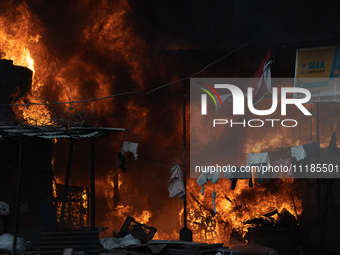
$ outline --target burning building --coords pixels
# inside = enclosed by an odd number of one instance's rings
[[[186,20],[182,16],[179,21],[172,18],[168,21],[159,18],[176,16],[179,6],[168,9],[154,2],[149,6],[123,0],[114,2],[82,0],[71,3],[64,1],[58,4],[20,1],[5,1],[1,3],[0,28],[0,57],[32,71],[32,87],[11,92],[12,99],[3,103],[10,106],[21,124],[39,126],[61,125],[67,129],[73,126],[121,126],[129,128],[129,132],[105,138],[98,138],[96,145],[96,225],[110,228],[100,234],[102,238],[112,236],[112,231],[118,232],[126,217],[131,214],[136,221],[158,228],[154,239],[179,240],[179,231],[183,226],[183,202],[168,197],[167,185],[172,165],[183,165],[183,107],[182,85],[166,86],[155,93],[144,93],[155,88],[157,84],[166,84],[170,81],[179,80],[190,75],[202,70],[199,75],[207,77],[252,77],[269,48],[275,52],[275,77],[292,77],[294,73],[295,54],[297,48],[333,45],[339,44],[339,37],[332,23],[318,39],[310,29],[299,38],[289,32],[292,23],[297,34],[304,26],[297,16],[311,22],[311,15],[303,12],[300,16],[288,11],[291,2],[273,4],[266,9],[271,11],[271,16],[288,14],[294,16],[291,21],[276,24],[277,30],[272,30],[241,48],[224,45],[240,45],[257,35],[251,28],[241,31],[245,26],[235,13],[247,12],[254,21],[257,15],[248,13],[245,7],[235,3],[228,6],[231,15],[222,19],[223,23],[214,20],[213,25],[218,28],[212,38],[216,41],[225,41],[214,44],[198,35],[200,30],[209,38],[213,31],[202,20],[193,30],[187,31],[191,38],[185,39],[185,29],[179,29]],[[327,231],[333,232],[331,226],[338,226],[338,221],[332,215],[336,215],[338,187],[337,181],[278,179],[249,187],[247,180],[238,181],[235,189],[231,189],[231,181],[222,178],[215,186],[218,195],[216,205],[218,214],[214,212],[211,198],[214,188],[212,184],[206,185],[204,197],[200,193],[200,186],[188,176],[187,181],[187,225],[193,232],[193,240],[201,242],[219,242],[228,245],[244,244],[251,239],[266,245],[263,241],[273,232],[287,236],[299,237],[299,244],[321,249],[325,247],[333,250],[332,241],[338,235],[327,236]],[[203,136],[199,142],[203,147],[225,135],[232,146],[228,156],[240,162],[244,161],[247,153],[279,150],[316,139],[316,117],[297,116],[293,108],[288,112],[300,120],[300,128],[284,132],[280,129],[266,129],[265,135],[259,139],[259,134],[249,131],[232,134],[219,133]],[[84,139],[76,142],[69,181],[76,202],[68,204],[66,209],[78,210],[81,217],[71,228],[89,224],[88,201],[89,175],[84,173],[89,164],[89,142]],[[50,195],[46,200],[60,207],[62,188],[65,182],[65,175],[68,141],[57,139],[43,153],[49,154],[44,159],[49,174],[44,177],[45,186],[40,186]],[[321,148],[327,148],[332,132],[338,132],[338,106],[334,104],[320,105],[320,132]],[[138,142],[138,160],[127,154],[126,171],[121,171],[118,157],[123,141]],[[191,13],[188,3],[181,6],[188,13],[197,18],[200,12],[196,5]],[[317,11],[334,15],[333,8],[326,5]],[[186,144],[190,145],[190,129],[187,121]],[[258,107],[266,108],[269,103],[265,97]],[[266,28],[263,21],[256,24],[261,31]],[[217,60],[221,60],[211,68],[203,68]],[[309,104],[308,109],[315,114],[316,107]],[[187,107],[186,120],[193,117]],[[287,239],[287,246],[298,244]],[[153,24],[153,20],[160,20],[159,27]],[[154,32],[164,28],[167,34]],[[52,196],[53,187],[60,192]],[[235,34],[230,40],[226,34]],[[231,22],[236,26],[225,26]],[[186,95],[189,90],[186,82]],[[52,172],[56,180],[52,181]],[[260,227],[267,227],[266,232]],[[280,34],[287,35],[284,39]]]

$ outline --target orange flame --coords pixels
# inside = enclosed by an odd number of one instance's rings
[[[231,190],[231,182],[227,179],[222,179],[214,186],[217,194],[216,203],[217,215],[213,211],[211,194],[214,188],[213,185],[208,184],[205,188],[205,195],[195,195],[200,193],[199,188],[195,180],[191,179],[188,182],[188,189],[193,192],[189,199],[189,211],[188,220],[193,229],[195,241],[210,242],[221,242],[229,245],[230,236],[233,230],[240,232],[244,236],[248,228],[252,226],[251,224],[246,224],[246,221],[256,218],[260,218],[264,215],[277,209],[280,214],[285,208],[293,215],[300,215],[302,211],[302,204],[299,196],[294,195],[295,209],[291,192],[296,186],[293,179],[283,179],[275,180],[275,189],[272,184],[269,186],[265,183],[261,185],[255,182],[253,188],[248,188],[248,180],[238,180],[235,190]]]

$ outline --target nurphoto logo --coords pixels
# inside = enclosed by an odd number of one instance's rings
[[[201,83],[211,90],[215,94],[221,105],[223,104],[220,97],[215,89],[228,89],[231,93],[233,111],[233,115],[245,115],[245,96],[247,99],[247,104],[249,111],[255,115],[262,116],[270,115],[276,111],[278,103],[278,87],[272,87],[272,104],[270,108],[266,110],[259,110],[254,107],[253,96],[253,87],[248,87],[246,96],[240,88],[231,84],[215,84],[214,88],[207,84]],[[281,116],[286,116],[287,112],[287,105],[295,105],[304,115],[309,116],[313,115],[302,105],[311,99],[311,94],[309,90],[304,88],[288,87],[281,87]],[[206,94],[201,94],[201,115],[207,115],[207,98],[207,94],[212,98],[217,109],[217,103],[215,98],[209,90],[200,87],[199,89],[203,90]],[[272,127],[274,127],[274,121],[281,121],[278,119],[265,119],[265,121],[258,119],[251,119],[247,121],[249,127],[262,127],[266,121],[271,123]],[[229,120],[225,119],[213,119],[213,128],[217,125],[230,123],[230,126],[239,125],[246,126],[246,120],[239,122],[232,122],[232,119]],[[294,127],[298,124],[296,120],[292,119],[285,119],[280,122],[283,127]],[[287,98],[288,93],[297,93],[304,94],[305,98]],[[294,122],[294,125],[288,125],[287,122]],[[255,125],[256,121],[259,125]]]

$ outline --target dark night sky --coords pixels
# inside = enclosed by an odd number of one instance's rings
[[[282,1],[269,1],[265,0],[255,1],[217,1],[213,2],[203,1],[158,1],[152,0],[147,2],[139,1],[131,1],[132,11],[131,17],[136,23],[136,30],[144,36],[149,41],[155,43],[166,43],[167,38],[174,38],[180,41],[197,44],[200,48],[208,48],[238,46],[255,36],[272,23],[287,14],[299,1],[294,0]],[[340,4],[336,1],[323,1],[321,5],[319,1],[315,1],[303,1],[291,12],[280,21],[272,27],[259,38],[254,41],[252,45],[310,40],[331,37],[338,35],[337,8]]]
[[[201,48],[209,48],[237,46],[247,41],[259,33],[270,24],[287,14],[299,1],[294,0],[278,1],[261,0],[257,1],[244,0],[240,1],[217,1],[213,2],[188,0],[184,1],[162,1],[151,0],[147,1],[129,1],[130,8],[128,16],[137,34],[143,37],[149,43],[155,45],[157,50],[167,47],[169,43],[176,41],[183,44],[184,49],[191,44]],[[305,0],[295,9],[256,40],[252,45],[311,40],[338,36],[337,12],[339,5],[339,1],[323,1]],[[67,35],[62,39],[72,47],[72,42],[76,48],[76,41],[81,31],[82,25],[88,16],[91,8],[83,8],[80,1],[37,1],[27,1],[30,8],[48,28],[50,41],[55,40],[61,33]],[[114,11],[117,1],[109,1],[110,8]],[[94,6],[96,1],[90,1]]]

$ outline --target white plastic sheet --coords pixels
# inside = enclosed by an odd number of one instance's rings
[[[10,233],[7,233],[0,236],[0,249],[2,250],[6,250],[10,252],[12,251],[13,237]],[[24,242],[26,241],[22,238],[18,237],[16,247],[17,253],[21,254],[28,250],[29,249],[31,245],[30,242]]]
[[[3,215],[8,215],[10,211],[10,208],[8,204],[4,202],[0,201],[0,217],[1,215],[5,216]]]
[[[129,234],[122,238],[104,238],[100,239],[100,243],[103,245],[104,249],[109,250],[119,248],[127,248],[134,245],[137,245],[141,243],[139,239],[137,238],[136,238],[130,234]]]

